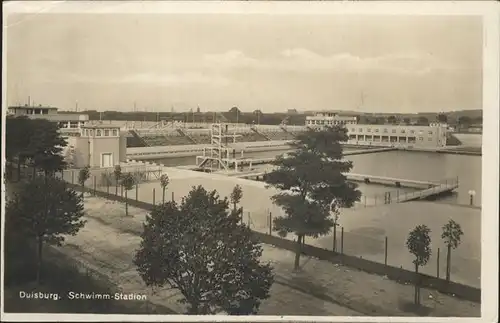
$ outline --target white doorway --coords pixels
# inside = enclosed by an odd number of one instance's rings
[[[101,156],[101,167],[106,168],[113,167],[113,154],[111,153],[102,153]]]

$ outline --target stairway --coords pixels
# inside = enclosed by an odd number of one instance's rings
[[[127,141],[127,146],[130,147],[146,147],[150,146],[135,130],[131,129],[129,129],[129,132],[132,136],[132,138],[129,137]]]
[[[265,134],[257,130],[258,129],[254,126],[253,125],[250,129],[255,133],[263,138],[267,141],[268,141],[272,140]]]
[[[176,129],[178,133],[182,136],[187,138],[192,144],[198,144],[198,142],[191,136],[182,130],[181,128],[178,128]]]

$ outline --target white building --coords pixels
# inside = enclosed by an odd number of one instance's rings
[[[333,114],[317,114],[312,117],[307,117],[306,122],[306,126],[313,127],[319,127],[331,125],[344,125],[348,131],[348,144],[370,146],[379,146],[409,148],[437,148],[446,146],[447,134],[447,124],[433,123],[428,126],[408,125],[394,125],[390,124],[378,125],[358,124],[355,117],[344,117]]]
[[[346,125],[357,124],[357,118],[354,116],[341,116],[336,113],[332,112],[318,112],[313,116],[306,116],[306,126],[314,127],[314,126],[337,125]]]
[[[359,125],[347,127],[349,139],[348,144],[364,145],[383,146],[411,148],[437,148],[446,146],[447,132],[447,127],[440,124],[429,126],[399,125]]]
[[[8,115],[17,116],[25,116],[32,119],[46,119],[50,121],[57,122],[62,129],[79,129],[89,120],[89,116],[85,114],[58,113],[58,109],[54,107],[42,106],[33,106],[26,105],[22,106],[12,106],[8,108]]]

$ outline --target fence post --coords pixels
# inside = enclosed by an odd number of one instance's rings
[[[438,248],[437,251],[437,278],[439,278],[440,274],[440,248]]]
[[[71,173],[72,173],[72,176],[71,183],[74,184],[74,178],[75,178],[74,174],[75,176],[74,171],[73,169]]]
[[[366,208],[367,204],[367,199],[365,194],[364,199],[364,205]]]
[[[109,196],[109,192],[110,184],[109,186],[110,182],[109,184],[109,179],[106,180],[107,189],[107,193]]]
[[[138,201],[138,183],[135,183],[135,191],[136,191],[135,193],[136,197],[135,195],[135,200]]]
[[[341,250],[341,254],[343,254],[344,244],[344,229],[345,228],[341,227],[341,248],[340,252]]]
[[[386,235],[385,240],[385,257],[384,261],[385,265],[387,265],[388,251],[388,238]]]
[[[123,197],[123,186],[120,186],[120,196]]]
[[[174,196],[174,192],[172,190],[171,194],[172,202],[176,201],[175,200]]]
[[[272,214],[273,213],[269,212],[269,235],[272,235]]]
[[[248,226],[250,229],[250,218],[251,220],[250,212],[248,212]]]
[[[153,197],[153,205],[155,205],[155,188],[152,189]]]
[[[93,179],[93,191],[95,197],[96,195],[96,177],[94,174]]]
[[[377,203],[377,195],[375,195],[374,198],[374,204],[376,207]]]
[[[334,223],[333,238],[333,251],[335,252],[337,251],[336,247],[337,243],[336,236],[336,231],[337,223]]]

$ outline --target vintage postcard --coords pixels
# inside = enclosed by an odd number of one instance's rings
[[[160,1],[14,1],[3,3],[2,170],[2,320],[15,321],[370,321],[393,322],[458,320],[496,322],[498,318],[499,48],[499,5],[494,2],[470,2]]]

